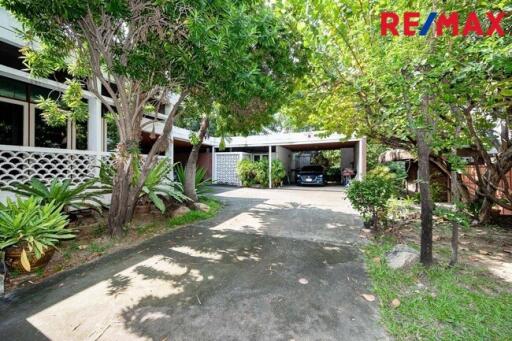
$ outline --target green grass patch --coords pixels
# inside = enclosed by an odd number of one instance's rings
[[[103,244],[98,243],[96,242],[92,242],[92,243],[88,245],[88,249],[90,252],[99,253],[103,253],[112,246],[112,244],[111,242]]]
[[[393,247],[393,243],[388,240],[367,245],[365,255],[369,275],[373,283],[373,290],[380,300],[382,322],[390,334],[401,340],[421,339],[419,340],[512,340],[512,286],[493,277],[485,271],[468,265],[461,265],[451,268],[439,265],[426,269],[419,265],[408,270],[392,270],[385,263],[385,253]],[[397,297],[401,303],[397,308],[391,307],[390,302]]]
[[[171,218],[168,223],[169,227],[173,227],[192,223],[193,222],[210,218],[216,215],[219,211],[222,205],[221,202],[216,199],[212,198],[208,198],[200,201],[209,206],[209,211],[205,212],[198,210],[193,210],[182,216],[178,217]]]

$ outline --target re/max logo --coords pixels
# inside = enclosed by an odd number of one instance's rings
[[[470,12],[466,18],[462,22],[458,12],[444,13],[439,14],[436,12],[431,12],[419,30],[415,30],[420,26],[420,12],[403,12],[403,34],[406,36],[415,36],[418,31],[420,36],[426,36],[432,26],[435,26],[435,33],[437,37],[443,35],[445,30],[449,30],[452,36],[457,36],[461,34],[466,36],[472,33],[479,36],[490,36],[494,34],[501,36],[506,35],[501,23],[505,15],[504,11],[495,13],[491,12],[486,12],[486,24],[482,26],[482,23],[476,12]],[[398,27],[400,23],[400,19],[399,15],[393,12],[384,12],[380,14],[381,22],[381,35],[385,37],[389,33],[394,36],[399,36]]]

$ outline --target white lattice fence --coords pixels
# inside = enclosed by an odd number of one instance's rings
[[[236,168],[239,161],[246,158],[250,158],[250,154],[237,152],[221,152],[215,154],[215,165],[216,183],[223,184],[233,185],[237,186],[241,186],[241,182],[236,172]]]
[[[102,153],[100,154],[93,152],[69,150],[64,150],[40,148],[9,146],[0,145],[0,183],[1,187],[10,186],[17,182],[25,182],[34,177],[36,177],[45,182],[50,182],[53,178],[64,179],[70,179],[75,183],[80,183],[96,175],[98,158],[106,156]]]

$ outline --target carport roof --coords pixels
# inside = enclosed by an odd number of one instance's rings
[[[226,144],[227,147],[246,147],[269,146],[282,146],[292,150],[311,150],[334,149],[354,146],[362,139],[348,139],[344,136],[339,134],[334,134],[326,136],[323,135],[319,132],[300,132],[298,133],[276,133],[264,135],[255,135],[244,137],[232,137]]]
[[[326,136],[320,132],[298,132],[296,133],[274,133],[262,135],[238,136],[231,137],[225,141],[226,147],[252,147],[275,146],[282,146],[292,150],[300,151],[311,150],[315,150],[336,149],[346,147],[352,147],[362,140],[355,138],[348,138],[340,134],[333,134]],[[172,132],[173,138],[178,145],[181,141],[185,145],[190,145],[190,135],[191,131],[174,126]],[[203,141],[203,145],[208,146],[213,146],[218,147],[220,143],[220,138],[210,136]],[[155,127],[154,132],[160,136],[163,127],[162,123],[157,121],[154,125]],[[152,129],[152,125],[146,127],[147,131]]]

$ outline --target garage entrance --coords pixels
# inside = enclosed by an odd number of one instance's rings
[[[235,170],[237,162],[243,159],[250,159],[254,161],[266,159],[281,161],[286,171],[285,185],[295,185],[300,178],[300,174],[304,167],[315,165],[322,166],[326,184],[332,184],[345,185],[349,180],[362,178],[366,171],[366,139],[358,139],[340,142],[340,139],[322,140],[324,139],[308,136],[308,141],[277,141],[273,144],[269,135],[267,141],[242,145],[231,143],[229,147],[222,151],[215,147],[213,155],[213,179],[218,183],[236,185],[241,185]],[[269,177],[271,177],[271,169],[269,169]]]

